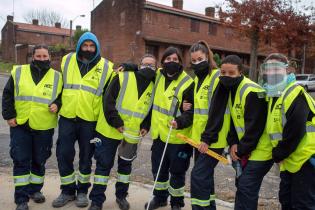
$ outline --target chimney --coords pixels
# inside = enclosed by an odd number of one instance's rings
[[[81,31],[81,26],[80,25],[76,25],[76,31]]]
[[[61,28],[61,23],[60,22],[56,22],[55,25],[56,28]]]
[[[39,23],[38,19],[33,19],[32,22],[33,25],[38,25]]]
[[[7,16],[7,21],[12,21],[13,22],[14,17],[10,15]]]
[[[177,9],[183,10],[183,0],[173,0],[173,7]]]
[[[206,16],[214,18],[215,16],[215,8],[213,7],[207,7],[205,10],[205,14]]]

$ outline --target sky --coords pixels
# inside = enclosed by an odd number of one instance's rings
[[[29,11],[33,9],[50,9],[55,11],[62,15],[65,19],[69,21],[80,15],[84,13],[85,17],[80,17],[76,18],[73,24],[74,29],[76,25],[80,25],[84,28],[90,29],[90,13],[93,9],[93,1],[95,7],[102,1],[100,0],[50,0],[0,0],[0,30],[5,25],[7,15],[12,15],[14,10],[14,22],[25,22],[23,16]],[[221,5],[224,0],[184,0],[184,10],[186,10],[204,14],[205,8],[211,6]],[[150,0],[150,1],[162,4],[172,6],[172,0]],[[310,5],[313,0],[298,0],[303,4]],[[294,2],[297,0],[291,0]]]

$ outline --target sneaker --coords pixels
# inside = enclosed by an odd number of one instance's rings
[[[127,198],[116,198],[116,202],[121,210],[129,210],[130,206],[129,202],[125,199]]]
[[[43,192],[35,192],[35,193],[30,195],[29,197],[36,203],[44,203],[45,201],[45,196],[41,193]]]
[[[16,210],[29,210],[28,203],[27,202],[23,202],[25,203],[17,204]]]
[[[59,208],[64,206],[69,202],[75,200],[75,195],[69,195],[62,193],[52,202],[52,206],[55,208]]]
[[[99,206],[94,203],[92,203],[88,209],[89,210],[102,210],[102,206]]]
[[[159,201],[155,198],[154,198],[150,201],[148,210],[152,210],[162,207],[167,206],[167,201],[162,201],[164,202]],[[145,206],[145,210],[147,209],[148,203],[146,203]]]
[[[81,208],[86,207],[88,206],[89,202],[87,196],[87,194],[83,193],[78,193],[76,199],[75,203],[77,207]]]

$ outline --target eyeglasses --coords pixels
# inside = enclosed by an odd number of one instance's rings
[[[139,67],[139,69],[149,68],[154,71],[156,70],[156,66],[151,64],[141,64]]]

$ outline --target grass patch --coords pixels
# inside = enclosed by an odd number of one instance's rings
[[[0,61],[0,73],[5,73],[9,74],[11,72],[13,65],[16,65],[13,63],[8,62],[1,60]]]

